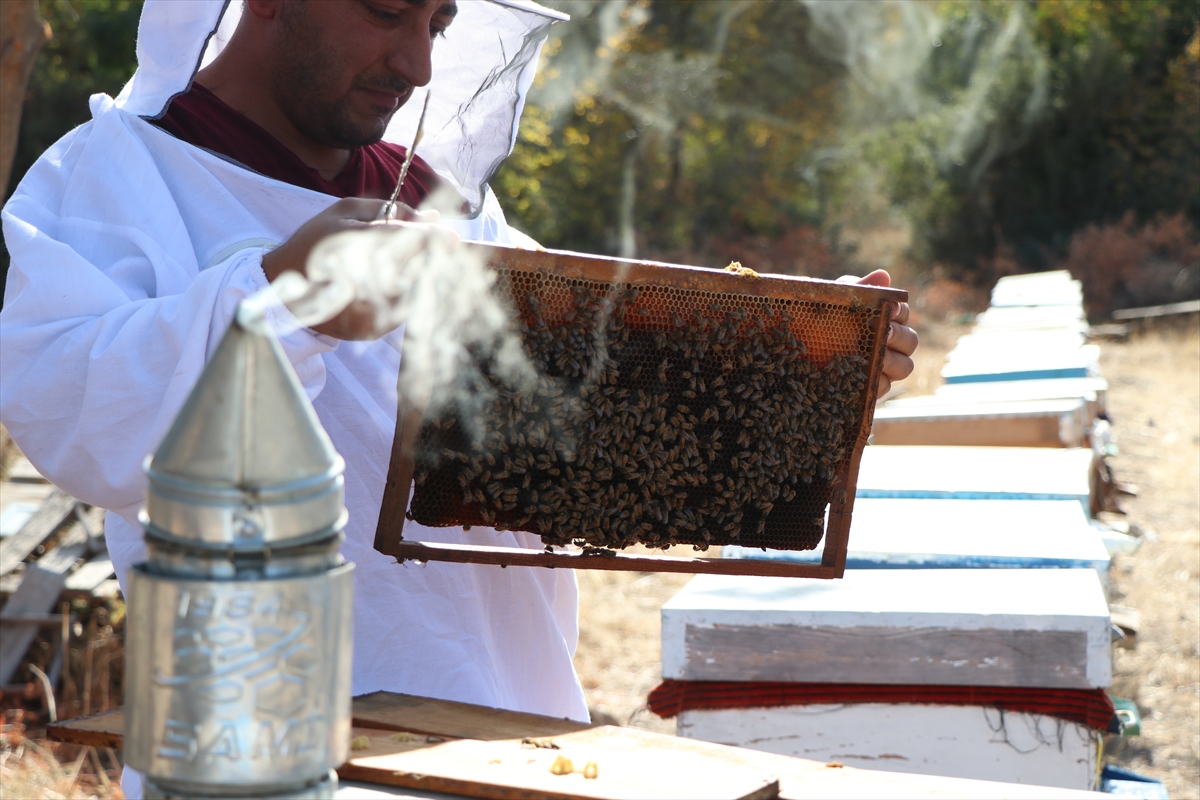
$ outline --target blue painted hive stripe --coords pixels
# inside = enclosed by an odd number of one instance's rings
[[[1086,367],[1074,367],[1053,369],[994,373],[974,373],[946,376],[942,376],[947,384],[972,383],[1006,381],[1088,377],[1088,371]]]

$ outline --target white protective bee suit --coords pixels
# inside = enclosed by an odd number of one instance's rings
[[[92,120],[67,134],[36,161],[3,211],[3,230],[11,261],[0,324],[0,418],[37,469],[76,498],[108,509],[105,535],[118,578],[145,553],[136,515],[144,499],[143,459],[156,448],[228,325],[239,302],[265,287],[261,255],[337,199],[267,178],[227,159],[178,140],[141,118],[159,116],[231,35],[243,5],[235,0],[147,0],[139,26],[137,72],[116,99],[100,94],[91,99]],[[451,564],[398,564],[372,547],[394,432],[400,342],[395,333],[374,342],[339,341],[288,325],[282,344],[345,464],[346,501],[350,514],[343,554],[356,564],[353,693],[388,690],[583,720],[588,713],[572,664],[577,637],[577,592],[573,572]],[[510,151],[540,49],[555,14],[520,0],[460,0],[458,19],[433,50],[432,98],[420,154],[472,206],[474,217],[451,223],[464,238],[507,243],[513,234],[486,182]],[[421,528],[409,522],[406,539],[541,547],[538,538],[525,534]],[[416,97],[397,113],[384,139],[406,145],[411,140],[423,97]]]

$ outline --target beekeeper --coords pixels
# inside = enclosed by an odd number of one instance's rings
[[[449,186],[463,198],[466,216],[445,222],[465,238],[510,244],[518,234],[510,229],[487,183],[513,146],[516,127],[547,30],[559,15],[523,0],[244,0],[146,0],[138,30],[138,70],[116,99],[100,94],[91,99],[92,120],[64,136],[32,166],[2,214],[11,263],[0,326],[0,417],[33,464],[53,482],[83,501],[107,508],[107,543],[119,578],[145,554],[136,516],[145,491],[141,466],[174,418],[240,303],[285,269],[302,270],[310,248],[325,235],[367,224],[392,190],[428,86],[431,91],[425,137],[401,198],[413,208],[436,186]],[[346,559],[356,562],[353,693],[390,690],[582,720],[589,714],[572,663],[577,637],[577,592],[572,572],[452,564],[402,565],[372,549],[395,425],[399,337],[355,342],[368,331],[348,312],[314,330],[290,326],[281,307],[282,345],[346,466]],[[537,537],[521,533],[445,528],[414,531],[411,539],[541,548]],[[893,331],[885,381],[907,376],[915,340],[904,308]]]

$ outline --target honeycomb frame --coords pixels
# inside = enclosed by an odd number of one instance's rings
[[[402,539],[405,515],[419,509],[424,525],[494,524],[499,498],[489,517],[479,485],[472,485],[479,503],[450,499],[445,475],[427,464],[432,438],[440,435],[425,417],[429,394],[403,373],[393,451],[376,533],[375,549],[398,558],[511,565],[835,578],[843,573],[859,461],[870,430],[893,305],[908,299],[904,291],[794,277],[737,272],[599,257],[560,251],[531,251],[471,243],[480,249],[489,267],[498,273],[497,290],[521,318],[540,319],[552,329],[573,315],[570,294],[597,289],[611,296],[633,297],[619,312],[634,334],[654,335],[659,349],[673,347],[666,340],[695,332],[706,307],[725,321],[744,308],[743,322],[724,326],[732,338],[724,352],[736,358],[743,354],[751,372],[758,366],[748,354],[763,341],[763,318],[781,320],[779,327],[802,333],[798,360],[812,365],[811,372],[827,369],[836,357],[861,365],[863,384],[845,413],[841,458],[813,466],[821,471],[821,518],[812,518],[812,489],[799,487],[808,504],[805,524],[788,526],[790,512],[761,512],[755,540],[751,523],[743,539],[736,533],[697,538],[675,537],[671,544],[744,544],[782,549],[811,549],[825,539],[821,565],[777,561],[626,554],[619,545],[588,547],[583,553],[413,542]],[[652,377],[637,385],[637,368],[614,378],[614,389],[628,396]],[[530,517],[515,520],[511,513],[502,527],[539,533]],[[433,475],[437,490],[413,487],[414,474],[419,480]],[[777,513],[784,522],[772,523],[773,538],[763,538],[767,518]],[[524,329],[527,349],[533,351],[529,324]],[[505,499],[514,499],[518,489],[509,486]],[[771,352],[782,352],[786,341]],[[680,399],[673,393],[668,406]],[[729,469],[725,461],[714,469]],[[698,388],[693,374],[690,389]]]

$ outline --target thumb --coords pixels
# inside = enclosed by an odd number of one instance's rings
[[[859,285],[872,286],[883,288],[889,288],[891,283],[890,274],[885,270],[879,269],[856,281]]]

